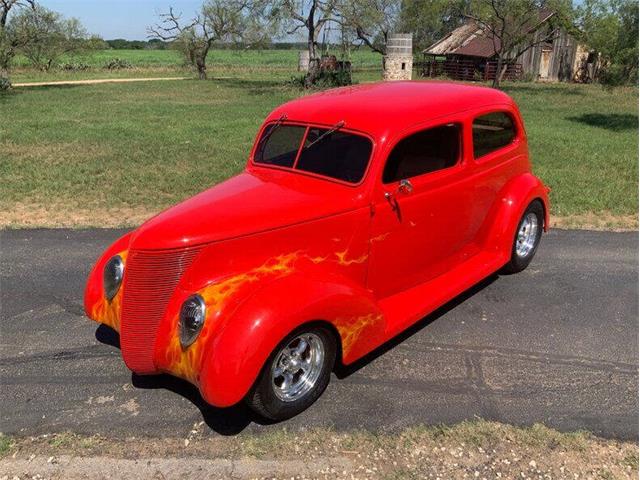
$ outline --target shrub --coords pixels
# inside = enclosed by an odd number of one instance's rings
[[[59,65],[59,69],[67,71],[82,71],[87,70],[91,68],[90,65],[80,62],[67,62]]]
[[[8,91],[11,87],[11,83],[9,79],[4,77],[0,77],[0,91]]]
[[[104,65],[105,70],[106,69],[111,70],[128,69],[133,68],[133,66],[129,61],[122,59],[118,58],[114,58],[110,60]]]

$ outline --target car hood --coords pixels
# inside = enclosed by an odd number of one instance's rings
[[[195,196],[157,215],[139,227],[133,235],[130,247],[136,249],[167,249],[191,246],[253,234],[340,213],[366,205],[366,200],[361,188],[349,186],[292,172],[261,168],[250,172],[246,171]]]

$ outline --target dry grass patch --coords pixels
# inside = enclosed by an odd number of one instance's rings
[[[253,478],[268,475],[278,478],[353,478],[385,479],[440,478],[456,479],[471,478],[546,478],[637,479],[638,443],[602,439],[585,432],[562,433],[539,424],[525,428],[478,420],[449,427],[412,427],[399,433],[341,432],[325,429],[313,429],[305,431],[288,431],[286,427],[276,426],[267,429],[261,434],[242,434],[235,437],[212,436],[202,423],[197,423],[186,438],[134,438],[112,439],[96,436],[89,437],[68,433],[11,439],[1,456],[0,468],[11,473],[16,468],[32,467],[25,473],[56,478],[56,464],[64,464],[70,469],[81,466],[80,460],[93,459],[105,468],[122,469],[124,459],[136,459],[135,467],[138,478],[160,474],[164,478],[175,478],[174,460],[182,459],[181,465],[192,465],[204,461],[212,462],[211,467],[223,465],[247,466],[247,460],[254,468]],[[273,465],[287,465],[287,472],[273,470]],[[153,464],[153,472],[143,466]],[[309,472],[309,464],[318,469]]]

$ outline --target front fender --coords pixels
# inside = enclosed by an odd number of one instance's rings
[[[383,316],[371,294],[348,279],[341,276],[328,274],[322,278],[311,278],[303,273],[295,273],[265,285],[242,304],[212,341],[200,379],[200,390],[206,401],[217,406],[230,406],[241,400],[248,392],[266,361],[279,342],[299,326],[312,321],[318,320],[330,323],[339,334],[343,363],[349,363],[371,350],[384,331]]]
[[[105,298],[103,284],[103,270],[106,263],[112,256],[119,254],[122,258],[126,266],[126,258],[132,233],[130,232],[121,237],[105,250],[93,267],[88,277],[84,295],[84,304],[85,314],[93,320],[106,325],[118,331],[120,326],[120,313],[122,294],[122,287],[117,293],[115,297],[110,301]]]
[[[524,173],[514,178],[503,187],[490,211],[482,237],[485,250],[497,252],[504,257],[505,263],[509,260],[518,223],[527,207],[533,200],[538,199],[542,201],[545,213],[544,228],[547,232],[549,223],[549,202],[548,195],[549,189],[534,175],[530,173]]]

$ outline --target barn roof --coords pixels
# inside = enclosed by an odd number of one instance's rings
[[[423,51],[423,53],[434,55],[457,55],[489,58],[495,55],[495,51],[500,48],[500,39],[495,38],[474,20],[469,20],[468,22],[454,30]],[[550,10],[543,9],[539,13],[539,24],[546,21],[555,14]]]

